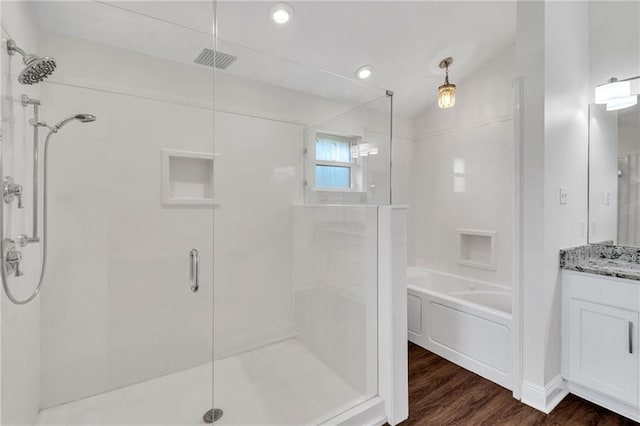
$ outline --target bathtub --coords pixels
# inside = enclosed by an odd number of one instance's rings
[[[512,374],[513,352],[511,327],[512,321],[511,308],[512,304],[511,291],[509,287],[474,280],[421,268],[411,267],[408,271],[408,335],[410,341],[508,389],[512,389]]]

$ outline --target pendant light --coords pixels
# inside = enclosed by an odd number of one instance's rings
[[[440,62],[439,67],[446,70],[445,80],[443,85],[439,86],[438,91],[438,103],[439,107],[444,109],[453,107],[455,103],[456,85],[449,82],[448,70],[449,66],[453,63],[453,59],[451,57],[447,57]]]

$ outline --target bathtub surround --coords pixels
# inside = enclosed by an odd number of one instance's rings
[[[458,82],[458,99],[455,108],[444,110],[434,104],[414,119],[415,140],[412,164],[413,177],[411,199],[412,237],[410,241],[410,265],[510,286],[512,265],[513,145],[513,122],[512,118],[513,100],[512,89],[514,46],[509,45],[465,79]],[[476,241],[462,238],[459,234],[463,232],[495,236],[494,256],[495,264],[490,267],[475,267],[466,259],[465,248],[461,244]],[[491,263],[492,253],[483,253],[479,257],[490,259],[485,263]]]

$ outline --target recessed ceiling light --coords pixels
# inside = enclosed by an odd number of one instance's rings
[[[278,24],[284,24],[288,22],[293,18],[294,12],[293,8],[290,4],[286,3],[276,3],[270,8],[269,15],[274,22]]]
[[[372,74],[373,70],[373,66],[369,65],[365,65],[357,69],[357,70],[355,74],[357,79],[364,80],[369,78]]]

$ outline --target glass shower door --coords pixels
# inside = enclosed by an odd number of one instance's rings
[[[215,185],[214,236],[214,406],[224,412],[220,425],[286,425],[321,424],[377,395],[377,328],[378,306],[377,291],[378,205],[389,205],[390,97],[383,91],[224,40],[226,17],[246,7],[263,8],[259,2],[238,6],[228,1],[218,4],[216,51],[238,58],[224,70],[216,69],[214,181]],[[339,175],[326,176],[331,188],[315,182],[316,167],[341,168]],[[334,146],[316,157],[316,144]]]
[[[48,233],[41,232],[40,241],[21,246],[21,275],[9,270],[8,284],[20,298],[30,294],[38,280],[46,242],[48,257],[41,294],[27,305],[18,306],[2,295],[2,424],[79,425],[201,424],[203,414],[212,407],[213,298],[213,68],[193,61],[212,46],[213,2],[165,2],[21,1],[2,4],[2,163],[5,173],[22,186],[24,208],[3,201],[5,237],[18,241],[20,234],[31,236],[35,208],[33,184],[34,130],[38,129],[39,187],[38,222],[42,232],[47,220]],[[29,86],[17,81],[25,65],[20,54],[10,55],[5,42],[12,38],[24,51],[54,58],[58,67],[42,82]],[[95,114],[96,121],[84,122],[79,113]],[[48,189],[46,213],[44,193],[45,178]],[[34,120],[36,99],[40,123]],[[23,103],[23,94],[35,102]]]

